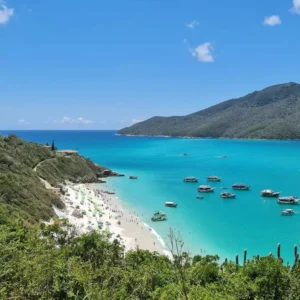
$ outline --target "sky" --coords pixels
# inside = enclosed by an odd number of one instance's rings
[[[252,1],[230,0],[91,0],[87,1],[69,0],[54,0],[48,1],[32,0],[0,0],[0,129],[119,129],[154,116],[185,115],[232,98],[236,98],[271,85],[293,81],[299,83],[300,69],[300,0],[270,0]]]

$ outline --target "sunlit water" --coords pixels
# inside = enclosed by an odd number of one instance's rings
[[[79,149],[80,154],[89,157],[98,164],[106,166],[118,172],[126,174],[126,177],[109,179],[109,184],[129,209],[138,212],[163,238],[167,237],[169,227],[180,230],[184,240],[186,249],[193,254],[219,254],[223,260],[226,257],[233,260],[236,253],[242,255],[244,249],[248,250],[249,256],[258,254],[266,255],[270,252],[276,253],[276,246],[280,241],[285,262],[293,260],[293,244],[300,244],[300,206],[278,205],[276,199],[260,198],[260,191],[267,188],[280,191],[282,196],[300,195],[300,141],[256,141],[234,140],[131,137],[115,136],[113,131],[14,131],[17,135],[29,141],[34,141],[42,143],[54,141],[60,149]],[[206,184],[205,178],[209,175],[217,175],[223,179],[220,183],[210,183],[216,189],[214,193],[204,195],[204,200],[196,199],[198,184]],[[251,191],[235,191],[237,199],[220,199],[221,186],[231,188],[232,183],[242,183],[251,185]],[[150,218],[155,210],[162,210],[168,214],[168,222],[151,223]],[[280,209],[293,208],[297,213],[293,216],[280,216]],[[185,176],[195,176],[199,178],[199,183],[182,183]],[[178,205],[177,209],[164,207],[164,201],[175,201]],[[128,180],[129,175],[137,175],[139,180]],[[182,156],[185,151],[189,156]],[[227,158],[220,158],[225,153]]]

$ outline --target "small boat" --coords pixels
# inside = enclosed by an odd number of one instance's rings
[[[186,182],[198,182],[198,178],[194,177],[190,176],[192,177],[185,177],[183,181]]]
[[[261,196],[264,197],[278,197],[280,194],[280,192],[275,192],[272,190],[268,189],[266,190],[262,190],[261,192]]]
[[[210,192],[214,192],[214,189],[216,188],[213,188],[208,185],[200,185],[197,190],[199,191],[197,192],[202,192],[206,193]]]
[[[208,176],[207,179],[207,181],[219,182],[222,180],[217,176]]]
[[[294,205],[298,204],[299,201],[300,200],[292,196],[288,196],[290,197],[280,197],[278,200],[278,204],[290,204]]]
[[[204,199],[204,197],[203,196],[199,196],[199,195],[195,197],[198,199]]]
[[[188,153],[184,153],[183,156],[188,156],[189,154]]]
[[[129,179],[138,179],[138,176],[129,176]]]
[[[294,215],[295,212],[291,209],[284,209],[286,210],[281,210],[281,215],[287,216]]]
[[[221,187],[221,189],[225,190],[229,189],[226,187]]]
[[[224,192],[220,194],[221,198],[228,199],[236,198],[236,195],[229,192]]]
[[[251,187],[245,184],[233,184],[232,187],[232,189],[237,190],[249,190],[250,188]]]
[[[165,202],[165,206],[168,207],[172,207],[176,208],[178,204],[177,204],[174,202]]]
[[[221,158],[227,158],[227,155],[222,155]]]
[[[165,213],[158,211],[154,213],[152,219],[151,217],[151,221],[155,222],[158,221],[166,221],[167,219],[167,215]]]

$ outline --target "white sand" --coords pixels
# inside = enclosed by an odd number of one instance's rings
[[[97,184],[69,184],[65,186],[68,192],[61,198],[67,207],[64,210],[54,209],[58,217],[64,217],[68,219],[70,224],[74,225],[78,235],[89,232],[93,230],[108,231],[112,234],[111,240],[118,239],[125,248],[125,252],[131,250],[138,248],[151,251],[156,251],[162,254],[168,254],[163,241],[155,231],[146,224],[137,216],[128,212],[122,205],[121,201],[115,195],[107,194],[105,191],[97,189]],[[75,209],[82,212],[85,211],[81,218],[79,218],[71,215]],[[99,228],[98,222],[102,222],[102,229]],[[107,186],[103,184],[103,189]]]

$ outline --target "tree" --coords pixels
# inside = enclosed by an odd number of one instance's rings
[[[54,143],[54,139],[52,142],[51,150],[54,151],[57,149]]]

